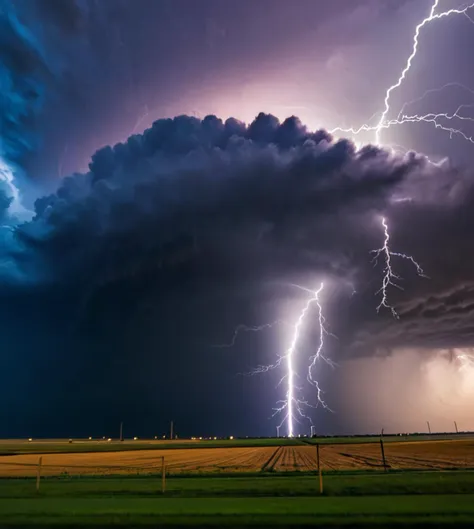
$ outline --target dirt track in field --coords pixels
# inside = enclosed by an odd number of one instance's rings
[[[317,469],[316,456],[316,447],[308,445],[296,445],[298,446],[209,448],[146,450],[115,452],[102,452],[43,454],[41,474],[45,476],[60,475],[108,475],[112,474],[143,475],[161,472],[163,456],[168,474],[192,473],[215,474],[223,473],[287,471],[313,471]],[[474,440],[449,441],[431,441],[392,443],[385,443],[385,454],[388,467],[394,469],[445,470],[463,468],[474,468]],[[323,470],[347,470],[382,469],[383,466],[379,442],[369,444],[350,444],[320,445],[321,463]],[[40,454],[25,454],[0,457],[0,477],[23,477],[36,475]]]

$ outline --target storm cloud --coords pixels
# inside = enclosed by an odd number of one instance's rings
[[[261,114],[248,127],[232,118],[224,122],[211,115],[202,120],[185,116],[157,121],[144,134],[131,136],[126,143],[100,149],[92,157],[89,172],[64,178],[56,193],[36,200],[34,221],[21,225],[15,230],[23,261],[29,266],[38,258],[44,265],[35,271],[38,283],[84,283],[90,289],[132,275],[139,276],[142,270],[158,272],[165,262],[186,260],[199,267],[204,277],[207,270],[216,270],[228,281],[249,278],[267,281],[314,274],[352,283],[363,303],[381,281],[382,268],[371,265],[369,252],[383,243],[380,215],[388,215],[394,251],[410,252],[422,263],[430,279],[420,280],[403,262],[395,263],[411,289],[403,293],[391,292],[402,316],[400,323],[381,317],[371,322],[369,334],[380,346],[396,344],[398,331],[403,340],[423,340],[423,325],[435,321],[439,331],[442,318],[450,318],[450,310],[469,315],[469,296],[470,266],[456,254],[469,252],[470,208],[473,183],[468,175],[448,167],[433,166],[424,157],[411,153],[403,157],[369,145],[358,150],[349,140],[334,140],[326,131],[310,132],[294,117],[280,124],[274,116]],[[364,329],[356,333],[365,345]],[[456,296],[457,289],[462,289],[465,294]],[[447,251],[439,251],[441,241]]]
[[[54,384],[43,390],[43,400],[57,407],[60,391],[86,383],[91,392],[76,405],[109,406],[111,397],[100,391],[102,375],[118,384],[113,403],[121,399],[118,387],[140,388],[136,398],[151,405],[149,391],[169,371],[180,373],[180,382],[193,394],[214,373],[220,384],[246,367],[268,361],[278,345],[265,340],[257,347],[246,340],[233,351],[217,352],[212,345],[230,337],[237,323],[258,324],[287,316],[299,297],[290,284],[296,282],[310,288],[323,279],[330,293],[325,301],[328,322],[339,339],[327,341],[327,353],[334,361],[388,353],[401,347],[436,349],[470,345],[473,279],[468,259],[459,259],[460,254],[469,255],[472,226],[472,175],[447,165],[436,166],[415,152],[403,156],[371,146],[357,148],[351,141],[334,139],[326,131],[309,132],[295,116],[280,124],[276,118],[262,113],[248,126],[232,118],[224,122],[212,115],[202,120],[186,116],[156,121],[150,129],[117,145],[100,149],[92,157],[88,172],[65,177],[55,193],[36,200],[34,220],[5,231],[2,271],[3,300],[19,307],[5,313],[4,332],[10,335],[16,360],[27,357],[32,366],[46,362],[55,366]],[[389,295],[401,318],[395,321],[388,309],[377,314],[384,263],[372,264],[370,251],[383,245],[382,215],[390,225],[392,251],[413,254],[430,277],[421,279],[408,261],[392,259],[404,291],[390,288]],[[33,334],[18,340],[18,321],[12,317],[19,309]],[[204,359],[215,367],[205,375],[199,368]],[[75,408],[72,395],[60,403]],[[31,357],[31,339],[35,340],[36,357]],[[313,336],[309,329],[305,342],[310,345]],[[201,395],[209,407],[211,395]],[[188,367],[183,371],[177,367],[184,362]]]

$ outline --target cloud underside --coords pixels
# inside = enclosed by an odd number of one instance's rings
[[[456,346],[472,342],[471,312],[474,305],[471,243],[472,221],[472,175],[468,172],[432,165],[422,156],[410,153],[403,157],[369,145],[358,150],[349,140],[332,138],[326,131],[309,132],[295,117],[281,123],[273,116],[261,114],[248,126],[232,118],[224,122],[211,115],[202,120],[185,116],[157,121],[144,134],[131,136],[126,143],[104,148],[93,154],[89,172],[65,178],[55,194],[37,199],[34,220],[18,227],[13,237],[5,238],[7,249],[2,269],[5,285],[58,285],[65,289],[73,287],[90,297],[112,285],[141,280],[169,284],[163,278],[184,272],[197,287],[235,289],[235,285],[292,279],[325,278],[334,285],[351,283],[356,291],[348,303],[346,293],[337,292],[328,303],[337,320],[340,354],[367,354],[401,345]],[[413,254],[430,278],[419,278],[409,263],[393,258],[401,289],[389,288],[389,301],[395,305],[401,320],[394,321],[388,309],[376,314],[383,271],[383,259],[374,267],[369,252],[383,244],[382,215],[386,217],[390,227],[392,251]],[[5,217],[10,203],[3,201]]]

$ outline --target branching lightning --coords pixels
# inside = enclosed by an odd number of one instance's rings
[[[474,23],[468,11],[474,7],[474,3],[456,9],[452,8],[438,13],[436,11],[439,6],[440,0],[434,0],[429,13],[415,28],[412,50],[396,82],[387,89],[385,94],[383,111],[381,111],[379,120],[373,125],[371,121],[358,127],[343,128],[339,127],[332,129],[332,133],[342,132],[357,135],[363,132],[374,132],[375,145],[381,145],[381,139],[382,131],[392,127],[410,123],[426,123],[449,134],[450,138],[456,135],[474,144],[474,138],[453,125],[458,121],[467,121],[474,122],[474,118],[461,114],[461,110],[474,106],[463,104],[454,113],[442,112],[432,112],[424,114],[405,114],[405,109],[408,105],[421,100],[431,93],[440,91],[449,87],[460,86],[473,94],[472,90],[458,83],[447,83],[443,87],[427,90],[421,98],[403,105],[396,118],[387,119],[391,109],[390,100],[394,91],[401,87],[411,69],[419,49],[420,34],[423,28],[436,21],[455,15],[463,15],[472,23]]]
[[[322,282],[317,290],[312,290],[296,284],[290,284],[310,295],[298,317],[295,324],[290,325],[293,329],[289,346],[283,354],[278,356],[274,364],[258,366],[248,374],[254,375],[267,372],[281,367],[285,368],[285,375],[279,380],[278,387],[285,382],[286,390],[285,398],[277,402],[277,406],[273,411],[273,417],[284,412],[283,418],[279,426],[280,428],[286,421],[287,429],[287,435],[292,438],[295,434],[295,423],[303,419],[312,424],[311,418],[306,414],[306,409],[321,406],[331,411],[323,397],[323,393],[315,373],[318,361],[322,360],[332,367],[336,365],[324,355],[325,335],[333,336],[326,328],[326,321],[320,296],[325,286]],[[302,388],[297,385],[297,379],[301,377],[296,366],[296,359],[301,337],[301,333],[309,312],[314,305],[317,310],[317,319],[319,327],[319,336],[315,353],[310,356],[306,376],[307,381],[316,388],[317,403],[314,405],[301,396]],[[282,319],[274,322],[254,327],[241,325],[236,328],[232,339],[229,343],[223,344],[217,347],[231,347],[235,345],[240,332],[259,332],[279,324],[290,324]]]
[[[327,332],[324,325],[325,320],[321,303],[319,297],[325,285],[322,282],[319,289],[314,291],[295,285],[311,294],[299,316],[295,325],[290,345],[283,356],[279,360],[277,365],[280,365],[283,360],[286,360],[287,373],[282,380],[286,379],[287,385],[286,399],[280,402],[280,406],[274,410],[274,415],[286,411],[286,413],[281,424],[287,421],[287,430],[289,438],[294,436],[294,423],[297,421],[296,414],[303,418],[309,419],[304,412],[304,406],[311,406],[309,402],[304,399],[298,397],[297,392],[298,388],[295,385],[295,379],[298,375],[294,366],[295,355],[297,352],[301,329],[307,314],[313,304],[317,307],[318,311],[319,331],[319,341],[316,353],[310,358],[311,362],[308,371],[307,379],[317,388],[317,394],[318,404],[322,405],[324,408],[329,409],[322,397],[322,392],[319,385],[312,372],[318,358],[323,358],[324,337]]]
[[[395,309],[388,301],[388,288],[392,286],[400,290],[404,289],[396,282],[402,279],[393,271],[392,264],[392,257],[398,257],[410,261],[414,266],[419,276],[427,278],[422,268],[416,260],[412,256],[397,252],[392,252],[389,245],[390,239],[388,225],[385,218],[380,219],[384,230],[384,243],[381,248],[371,251],[374,255],[373,259],[374,265],[376,265],[380,256],[383,255],[384,261],[384,274],[381,288],[377,292],[376,294],[382,293],[382,298],[377,308],[378,313],[382,307],[389,309],[394,317],[398,319],[399,316]]]

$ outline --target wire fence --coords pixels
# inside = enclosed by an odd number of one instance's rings
[[[126,451],[5,455],[0,457],[0,478],[43,478],[56,477],[159,476],[165,474],[169,476],[198,475],[233,475],[303,473],[368,471],[449,470],[474,469],[474,441],[452,442],[384,443],[381,439],[379,443],[345,445],[303,444],[294,446],[207,448]]]
[[[313,444],[308,443],[294,446],[162,449],[128,451],[0,455],[0,498],[26,498],[38,495],[61,498],[79,497],[142,496],[164,495],[184,497],[237,496],[241,497],[264,496],[308,496],[322,494],[336,495],[450,493],[474,493],[474,472],[444,472],[451,470],[474,470],[474,440],[460,443],[445,441],[441,443],[384,443],[381,439],[379,443],[343,445]],[[232,476],[239,479],[213,479]],[[277,479],[286,475],[289,479]]]

